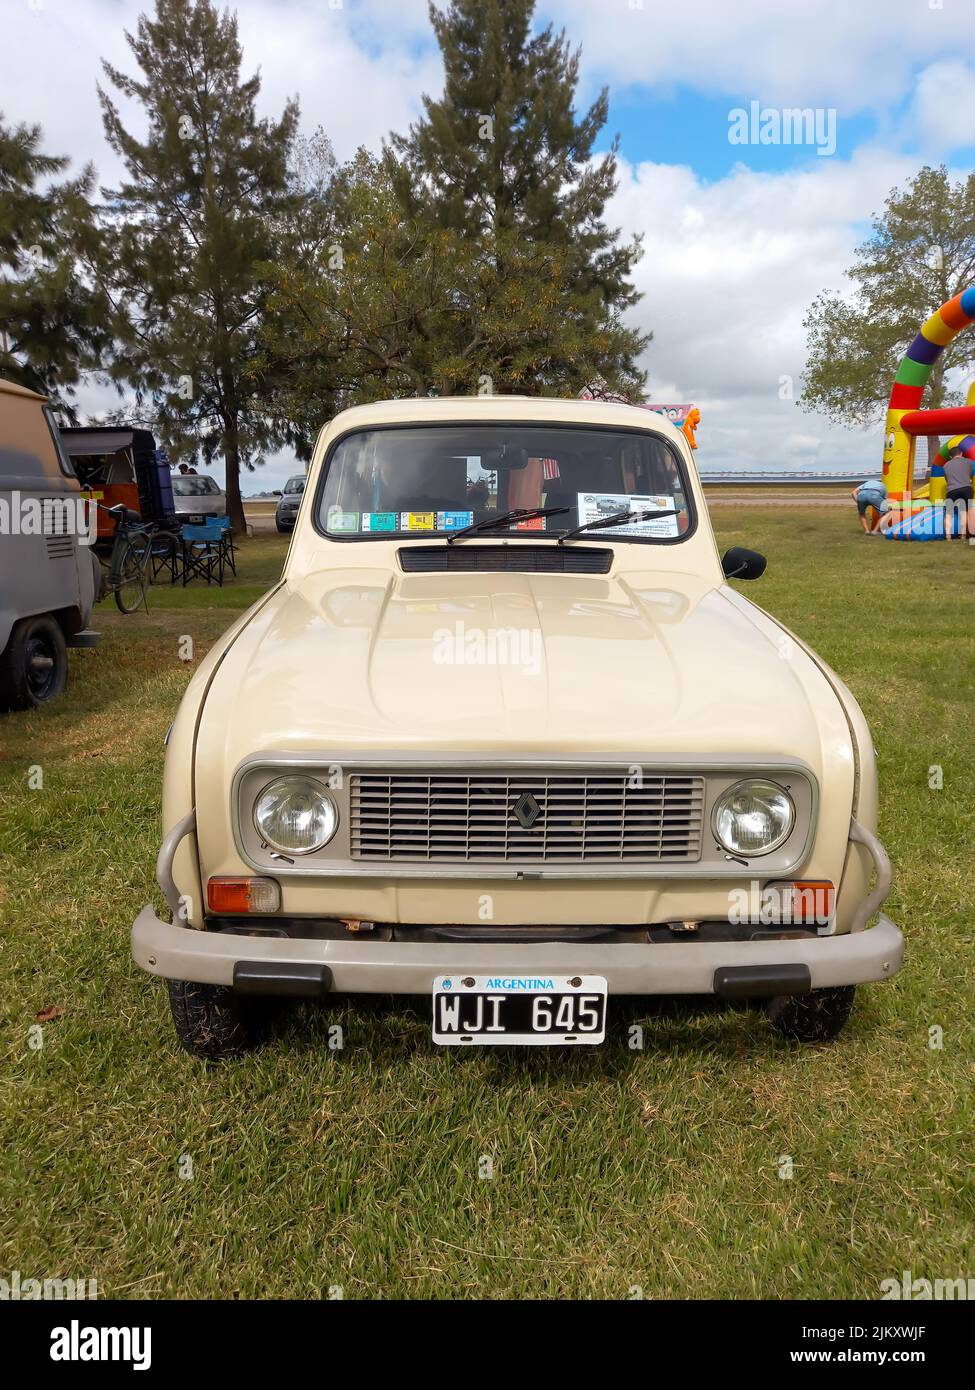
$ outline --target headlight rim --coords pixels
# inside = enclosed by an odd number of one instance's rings
[[[798,826],[798,811],[795,799],[788,789],[770,776],[760,774],[741,778],[724,789],[716,798],[711,810],[710,823],[713,836],[724,852],[742,859],[762,858],[779,850],[785,845]],[[741,788],[757,786],[772,788],[786,799],[790,812],[790,820],[786,830],[767,846],[759,850],[744,851],[727,844],[719,832],[717,826],[718,813],[725,801]]]
[[[318,777],[297,770],[288,772],[279,772],[262,785],[255,794],[252,802],[250,819],[258,836],[274,853],[289,856],[305,857],[320,852],[333,840],[338,831],[340,820],[339,807],[326,786]],[[331,828],[325,838],[306,848],[295,848],[281,844],[271,838],[257,820],[258,805],[269,790],[278,784],[295,782],[304,783],[314,788],[330,811],[332,819]]]

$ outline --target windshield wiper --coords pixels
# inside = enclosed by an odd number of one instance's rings
[[[511,510],[491,518],[486,518],[453,532],[448,536],[447,543],[451,544],[463,536],[484,530],[502,526],[511,521],[521,521],[565,513],[572,509],[567,506],[529,509],[520,508]]]
[[[671,517],[676,519],[676,514],[673,510],[623,511],[585,523],[574,529],[564,533],[559,537],[558,542],[560,544],[589,530],[606,528],[623,524],[637,520],[647,520],[665,517]]]

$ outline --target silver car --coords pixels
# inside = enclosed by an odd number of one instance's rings
[[[176,513],[182,523],[201,524],[212,517],[221,517],[227,515],[226,496],[212,477],[201,474],[175,474],[171,477]]]
[[[304,474],[291,477],[287,481],[276,508],[275,519],[278,532],[284,532],[293,531],[300,503],[305,488],[306,478]]]

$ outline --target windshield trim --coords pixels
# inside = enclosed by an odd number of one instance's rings
[[[400,530],[376,533],[344,533],[328,531],[321,522],[321,507],[329,471],[338,447],[348,438],[358,434],[410,429],[502,428],[538,427],[559,430],[585,429],[614,434],[653,435],[667,448],[676,464],[688,506],[689,525],[685,533],[670,537],[615,535],[605,530],[596,530],[573,538],[570,544],[598,541],[602,545],[619,543],[661,546],[681,545],[695,536],[698,525],[698,514],[685,461],[670,439],[655,429],[640,426],[593,424],[579,421],[513,420],[506,418],[487,420],[459,418],[446,421],[432,420],[393,422],[368,426],[350,426],[332,441],[324,458],[317,483],[311,512],[313,529],[322,538],[334,543],[353,543],[418,541],[428,544],[433,540],[445,543],[452,532],[444,530],[409,532]],[[478,541],[482,543],[520,541],[540,543],[557,541],[561,531],[513,530],[498,529],[478,533]]]

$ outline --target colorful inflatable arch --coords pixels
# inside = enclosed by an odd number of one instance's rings
[[[901,361],[890,396],[885,427],[885,444],[883,458],[883,479],[892,500],[910,500],[913,495],[912,488],[915,441],[917,436],[941,434],[948,430],[975,431],[975,408],[971,405],[953,410],[921,411],[919,405],[933,367],[945,348],[961,330],[975,319],[975,286],[950,299],[925,322]],[[937,474],[932,475],[931,500],[935,500],[938,490],[944,497],[943,470],[941,466],[941,488],[936,490]]]

